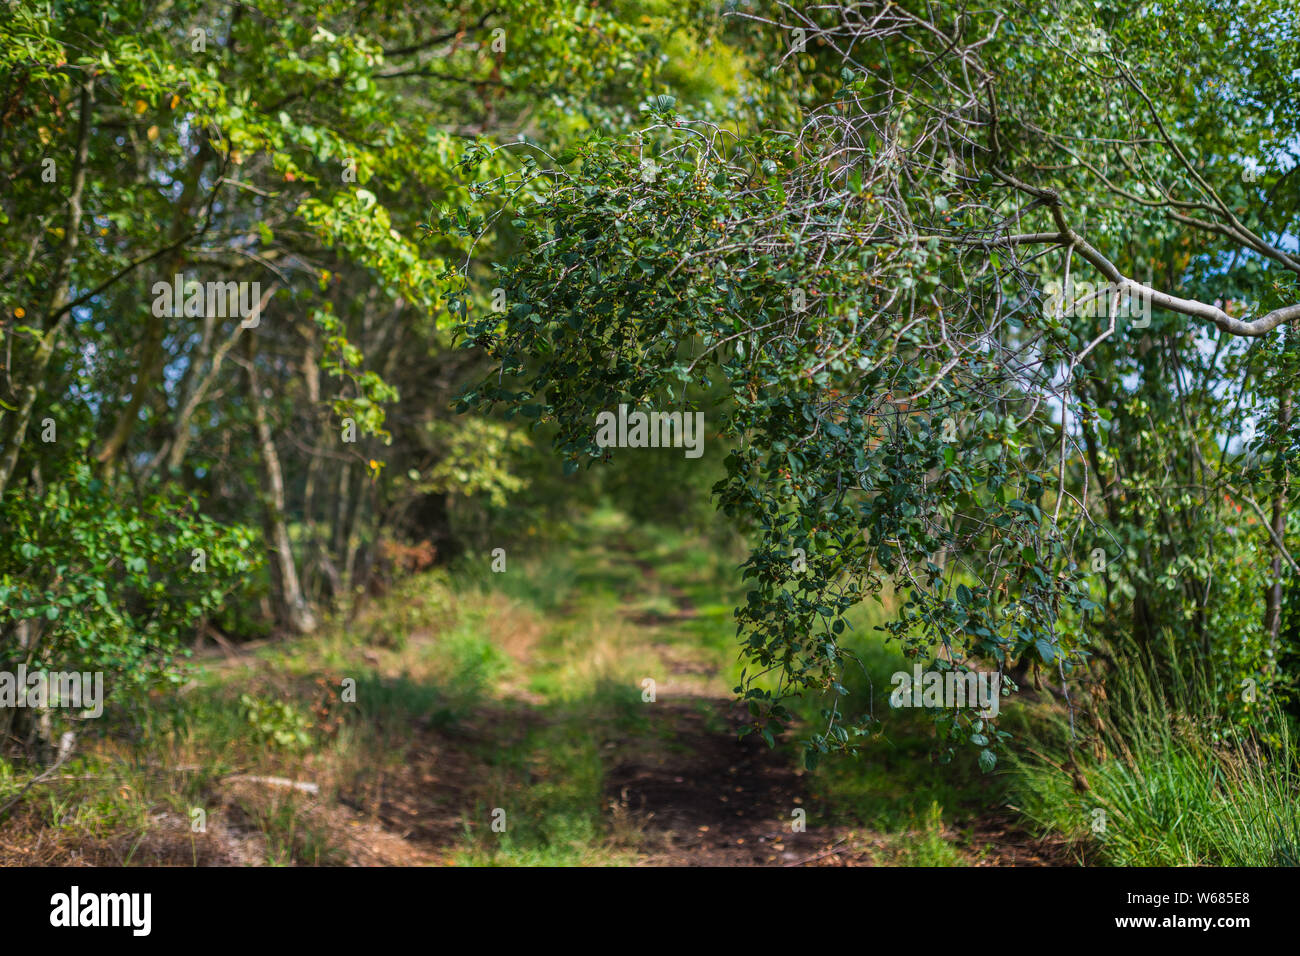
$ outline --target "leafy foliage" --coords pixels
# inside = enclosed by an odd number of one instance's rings
[[[167,676],[166,666],[183,638],[242,589],[256,565],[252,531],[241,527],[223,528],[199,511],[199,502],[170,488],[145,497],[138,506],[126,502],[118,489],[91,474],[85,465],[73,465],[41,494],[28,499],[6,498],[0,522],[4,529],[0,549],[0,600],[5,630],[21,636],[2,645],[0,669],[12,671],[19,662],[34,670],[107,672],[106,685],[113,700],[123,703]]]
[[[1005,681],[1029,668],[1055,671],[1064,692],[1098,638],[1105,647],[1133,624],[1141,640],[1190,621],[1219,662],[1219,693],[1264,667],[1276,642],[1276,600],[1265,613],[1245,596],[1265,557],[1282,561],[1285,531],[1224,525],[1220,497],[1250,460],[1233,451],[1235,384],[1247,337],[1263,336],[1300,314],[1294,294],[1300,263],[1278,238],[1294,211],[1263,184],[1240,190],[1242,156],[1278,156],[1278,143],[1261,132],[1293,128],[1265,105],[1276,78],[1249,72],[1204,97],[1185,85],[1212,61],[1197,55],[1192,68],[1139,39],[1171,14],[1118,6],[1096,27],[1093,7],[1063,2],[1038,11],[1013,3],[978,12],[891,5],[866,21],[853,6],[738,11],[751,39],[790,72],[722,124],[678,110],[671,95],[646,100],[642,128],[627,137],[594,136],[552,165],[526,155],[508,176],[489,171],[473,191],[498,196],[519,234],[519,255],[494,275],[506,309],[475,312],[458,292],[466,346],[486,349],[496,365],[461,401],[555,424],[555,445],[570,467],[612,454],[595,444],[595,415],[618,405],[704,410],[732,447],[717,503],[757,529],[745,574],[755,585],[737,615],[749,671],[741,688],[766,739],[789,719],[786,695],[814,690],[843,698],[845,611],[891,582],[906,598],[889,631],[935,668],[994,668]],[[1240,14],[1214,6],[1201,26],[1233,37],[1241,56],[1295,63],[1295,20],[1273,4]],[[809,742],[810,756],[852,746],[869,725],[834,702]],[[1283,514],[1294,428],[1277,403],[1269,486]],[[969,713],[945,713],[949,735],[986,750],[1002,736]],[[482,223],[460,212],[439,222],[444,233],[471,240]],[[1290,387],[1271,377],[1259,390],[1285,405]],[[498,153],[477,147],[463,161],[474,170]],[[1094,275],[1104,292],[1080,292],[1071,277]],[[775,692],[752,683],[772,671],[779,676]],[[1218,129],[1224,104],[1241,122]],[[1135,301],[1154,317],[1119,312]]]

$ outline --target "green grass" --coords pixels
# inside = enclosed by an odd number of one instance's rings
[[[1034,747],[1017,762],[1016,801],[1024,813],[1044,830],[1065,834],[1089,860],[1116,866],[1271,866],[1300,864],[1300,759],[1290,718],[1277,707],[1266,708],[1253,731],[1233,726],[1216,702],[1206,675],[1192,666],[1189,679],[1179,678],[1178,659],[1171,642],[1162,652],[1161,678],[1156,677],[1155,657],[1128,656],[1132,663],[1111,680],[1104,727],[1090,740],[1070,748],[1068,728],[1060,717],[1041,728]]]
[[[593,725],[611,729],[618,725],[618,714],[628,706],[627,694],[619,688],[600,691],[585,700],[542,711],[518,739],[497,743],[483,754],[487,768],[479,789],[481,796],[473,816],[476,825],[465,829],[463,845],[453,858],[460,865],[608,865],[633,861],[634,851],[608,825],[603,794],[604,769],[601,754],[602,736],[591,733]],[[490,821],[503,818],[507,828],[502,832],[493,831]]]

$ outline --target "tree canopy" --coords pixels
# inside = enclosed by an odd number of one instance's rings
[[[991,659],[1006,677],[1041,665],[1058,674],[1066,693],[1094,653],[1125,634],[1148,646],[1166,629],[1197,642],[1230,696],[1243,680],[1280,681],[1281,574],[1295,567],[1287,545],[1287,484],[1296,451],[1291,402],[1300,266],[1295,244],[1297,19],[1284,4],[868,4],[736,6],[731,14],[769,84],[721,120],[661,96],[647,103],[639,130],[588,138],[566,162],[523,157],[509,174],[480,168],[502,150],[472,149],[465,161],[520,229],[519,254],[489,278],[466,270],[465,297],[496,282],[507,306],[500,313],[461,302],[467,345],[486,348],[496,365],[463,401],[557,423],[557,448],[573,464],[610,455],[593,443],[595,415],[614,404],[700,407],[732,449],[716,493],[720,508],[753,528],[749,601],[737,611],[756,728],[769,735],[787,720],[786,695],[816,690],[842,696],[844,612],[888,584],[907,596],[890,630],[915,654],[961,670]],[[810,761],[829,749],[850,748],[872,719],[833,704],[810,744]],[[969,712],[950,728],[994,763],[990,723]],[[775,671],[778,689],[753,681]]]
[[[1290,482],[1298,445],[1291,386],[1297,370],[1300,20],[1286,2],[827,3],[467,3],[126,1],[11,3],[0,18],[0,350],[0,657],[114,668],[146,685],[194,633],[311,632],[325,613],[348,611],[391,572],[485,548],[487,527],[520,533],[596,489],[641,489],[680,519],[724,521],[748,537],[748,599],[735,610],[753,730],[770,740],[792,721],[792,695],[825,695],[824,721],[808,734],[808,759],[854,746],[877,722],[872,702],[849,699],[848,614],[865,600],[894,592],[903,604],[886,628],[916,660],[957,671],[993,667],[1009,687],[1047,674],[1073,714],[1077,691],[1133,644],[1149,653],[1171,637],[1196,651],[1242,723],[1258,709],[1246,683],[1284,699],[1294,691],[1296,638]],[[727,452],[717,477],[688,459],[645,461],[598,441],[597,419],[620,408],[704,414],[706,442]],[[970,743],[988,770],[1006,732],[971,708],[943,718],[952,743]],[[547,470],[551,445],[571,481]]]

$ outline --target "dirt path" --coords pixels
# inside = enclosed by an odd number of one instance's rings
[[[198,833],[153,778],[184,780],[201,769],[206,750],[186,751],[183,766],[169,749],[155,752],[151,773],[117,789],[151,805],[148,823],[106,830],[102,840],[69,828],[47,826],[33,804],[8,830],[37,837],[8,840],[0,830],[0,862],[210,865],[596,865],[713,866],[1037,865],[1070,861],[1021,833],[1010,815],[985,812],[998,798],[926,770],[930,742],[905,722],[902,734],[874,742],[855,767],[808,775],[788,739],[771,749],[758,736],[738,736],[749,715],[734,697],[728,659],[735,647],[718,567],[701,560],[699,549],[674,551],[621,540],[616,532],[597,537],[581,564],[566,568],[556,602],[544,605],[500,591],[471,592],[472,614],[444,592],[423,627],[411,628],[405,611],[391,626],[407,628],[408,641],[355,647],[364,693],[380,700],[352,732],[365,735],[366,747],[276,755],[261,769],[207,778],[196,802],[210,815],[208,829]],[[261,690],[310,709],[339,678],[330,664],[313,680],[283,668]],[[273,653],[227,655],[208,666],[239,686],[277,667]],[[303,794],[272,783],[289,777],[314,784]],[[636,683],[649,675],[655,682],[655,699],[646,701]],[[508,813],[509,827],[494,828],[496,813]],[[227,745],[225,722],[212,739]]]
[[[687,593],[660,578],[655,566],[628,551],[619,554],[676,605],[673,614],[623,612],[625,618],[644,630],[650,645],[669,669],[650,711],[659,738],[668,744],[643,753],[621,756],[606,772],[606,795],[611,805],[630,812],[641,823],[644,840],[642,865],[681,866],[869,866],[890,864],[889,836],[866,829],[829,824],[805,785],[807,779],[786,750],[769,748],[756,734],[739,738],[740,728],[749,721],[747,711],[718,682],[717,668],[682,654],[678,645],[665,641],[659,631],[692,620],[697,614]],[[1044,865],[1062,862],[1060,850],[1029,838],[1006,813],[991,812],[970,821],[965,833],[944,832],[965,862],[975,866]]]
[[[667,744],[647,752],[621,756],[606,772],[606,796],[611,804],[630,813],[640,826],[645,839],[643,866],[764,866],[833,865],[860,856],[865,847],[854,833],[821,824],[803,783],[803,772],[792,766],[788,754],[768,747],[757,735],[738,736],[749,715],[733,697],[718,694],[717,668],[686,656],[655,633],[697,616],[690,598],[678,587],[661,581],[653,564],[628,554],[624,557],[675,603],[674,614],[623,613],[629,621],[645,631],[652,648],[668,668],[649,713],[656,737]]]
[[[655,703],[655,722],[669,727],[676,748],[655,758],[619,762],[607,775],[606,792],[611,802],[626,808],[641,821],[646,839],[645,865],[793,865],[834,855],[847,843],[847,834],[818,825],[799,776],[780,753],[772,751],[756,736],[737,740],[737,730],[744,722],[743,713],[726,701],[662,698]],[[720,732],[712,726],[720,718],[729,729]],[[799,816],[803,816],[804,832],[795,830]],[[716,708],[712,715],[702,711],[701,705]]]

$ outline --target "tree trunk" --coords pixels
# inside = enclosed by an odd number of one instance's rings
[[[317,622],[302,593],[285,518],[285,498],[283,477],[278,454],[264,404],[255,362],[254,336],[247,336],[247,366],[250,402],[254,416],[256,437],[262,468],[262,488],[263,520],[268,549],[270,553],[272,586],[275,597],[275,616],[278,623],[293,633],[307,633],[314,630]]]
[[[1272,662],[1275,667],[1279,659],[1280,650],[1279,643],[1281,623],[1281,609],[1283,598],[1283,583],[1282,579],[1283,557],[1281,550],[1276,542],[1285,542],[1287,509],[1288,477],[1283,469],[1272,505],[1271,524],[1273,532],[1273,556],[1270,569],[1270,585],[1267,597],[1265,627],[1272,652]],[[1287,386],[1279,402],[1279,430],[1284,442],[1289,434],[1292,414],[1292,389]]]
[[[136,379],[126,406],[119,414],[113,430],[95,457],[105,468],[106,473],[111,473],[124,450],[134,428],[146,395],[161,373],[165,364],[164,344],[167,328],[167,318],[155,316],[150,312],[136,368]],[[192,220],[191,208],[200,188],[202,173],[213,153],[205,136],[192,162],[177,205],[177,213],[170,232],[170,241],[179,242],[186,234]],[[169,279],[181,270],[185,260],[185,250],[178,248],[169,259],[164,275]]]
[[[80,90],[78,143],[64,235],[64,244],[48,308],[48,315],[54,317],[36,349],[15,417],[6,431],[3,454],[0,458],[0,496],[5,491],[14,471],[44,374],[61,337],[71,321],[71,311],[66,308],[71,300],[71,275],[73,259],[79,242],[88,150],[94,82],[92,77],[83,82]]]

